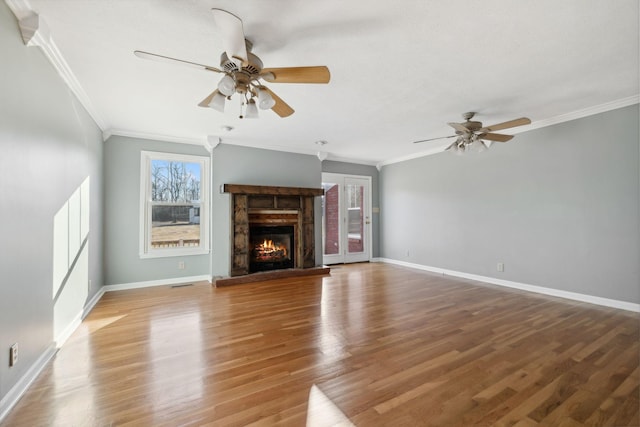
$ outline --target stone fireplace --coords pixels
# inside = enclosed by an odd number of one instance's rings
[[[316,267],[315,255],[314,198],[323,195],[323,190],[314,188],[283,187],[224,184],[223,191],[231,194],[231,263],[230,278],[216,280],[217,286],[275,278],[328,273],[330,269],[323,267]]]

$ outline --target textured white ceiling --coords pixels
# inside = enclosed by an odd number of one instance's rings
[[[460,120],[464,111],[478,111],[477,119],[486,125],[528,115],[535,124],[576,111],[639,96],[639,4],[637,0],[540,0],[524,2],[505,0],[407,0],[400,2],[326,0],[322,1],[140,0],[30,0],[30,5],[47,23],[58,47],[103,122],[106,132],[134,135],[155,135],[174,140],[205,141],[208,135],[221,136],[226,143],[311,153],[318,151],[317,140],[329,141],[322,149],[335,159],[348,159],[376,164],[440,148],[451,140],[420,144],[411,141],[453,134],[446,123]],[[242,18],[246,35],[254,44],[253,52],[260,57],[266,67],[328,65],[332,81],[327,85],[271,84],[267,85],[297,111],[284,120],[271,111],[262,111],[259,120],[237,119],[238,109],[234,102],[223,114],[196,105],[216,87],[220,74],[139,59],[132,52],[138,49],[218,67],[222,46],[210,12],[213,7],[225,9]],[[230,133],[221,132],[221,125],[234,126]]]

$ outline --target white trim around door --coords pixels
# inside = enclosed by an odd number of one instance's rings
[[[331,173],[322,173],[322,180],[325,193],[323,200],[322,234],[323,238],[323,264],[329,264],[348,263],[370,261],[372,250],[372,234],[371,230],[372,218],[371,192],[372,180],[369,176],[350,175]]]

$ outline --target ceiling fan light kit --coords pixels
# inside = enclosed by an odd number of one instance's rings
[[[226,99],[224,95],[218,91],[216,91],[213,96],[211,100],[207,105],[209,107],[220,112],[224,112],[225,102]]]
[[[227,74],[227,75],[223,76],[218,85],[218,89],[223,95],[227,96],[231,96],[235,93],[236,89],[236,84],[234,80],[231,76]]]
[[[251,99],[248,103],[244,117],[249,119],[254,118],[259,118],[258,109],[256,105],[255,100]]]
[[[276,102],[267,90],[263,87],[259,87],[257,91],[258,93],[258,101],[260,109],[264,110],[273,108]]]
[[[326,66],[287,67],[264,69],[261,59],[251,52],[253,44],[245,38],[241,19],[235,15],[224,10],[212,8],[214,24],[220,32],[225,51],[221,55],[219,68],[142,51],[134,51],[135,55],[141,58],[190,66],[208,71],[224,74],[218,84],[217,89],[197,105],[201,107],[208,107],[223,113],[225,104],[237,92],[240,96],[240,118],[258,118],[258,111],[256,106],[262,109],[271,109],[281,117],[287,117],[294,113],[293,109],[269,89],[261,84],[259,80],[264,80],[270,83],[304,83],[327,84],[330,79],[330,72]]]
[[[483,152],[489,149],[493,142],[506,142],[512,139],[513,135],[498,134],[492,132],[495,131],[530,124],[531,120],[525,117],[520,118],[497,124],[491,126],[483,127],[481,122],[470,120],[475,116],[476,112],[467,112],[462,115],[466,122],[460,123],[448,123],[455,131],[455,135],[448,136],[416,141],[413,143],[418,143],[448,138],[455,138],[457,139],[444,150],[450,151],[457,155],[461,155],[469,151]]]

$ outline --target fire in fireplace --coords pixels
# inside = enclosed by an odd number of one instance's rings
[[[294,267],[294,226],[251,226],[249,235],[250,263],[250,272],[266,271],[273,270],[290,268]]]

